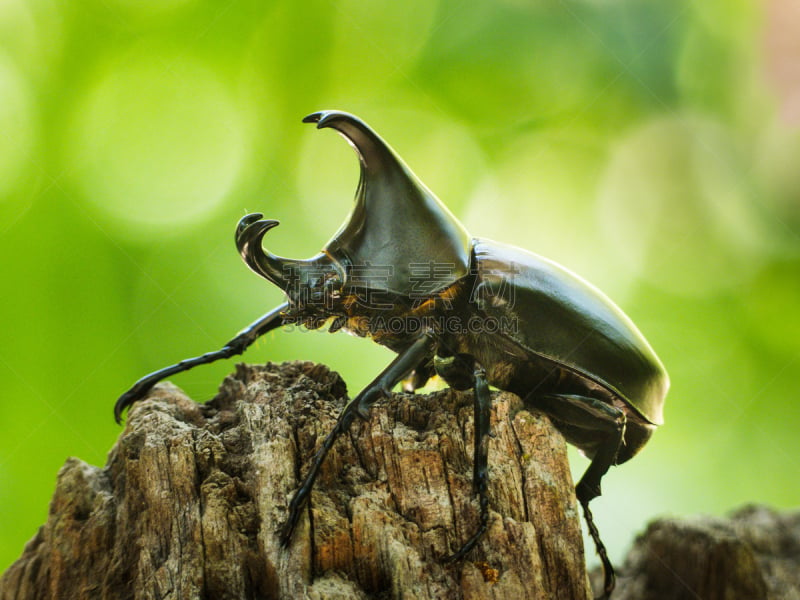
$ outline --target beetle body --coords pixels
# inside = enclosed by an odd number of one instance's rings
[[[631,320],[599,290],[555,262],[524,250],[485,239],[472,238],[468,273],[440,292],[423,298],[385,293],[385,289],[361,290],[316,312],[306,304],[296,318],[313,329],[340,317],[343,331],[371,339],[399,353],[409,346],[424,326],[439,327],[439,338],[430,365],[420,365],[416,383],[408,383],[411,390],[423,386],[423,373],[440,375],[452,388],[464,389],[462,373],[435,366],[450,356],[474,357],[474,362],[485,366],[488,384],[516,394],[535,404],[534,390],[542,394],[567,393],[593,397],[626,412],[626,429],[623,445],[614,463],[623,463],[637,453],[663,419],[663,400],[669,384],[664,368],[655,353]],[[594,457],[593,436],[561,427],[568,441],[590,457]]]
[[[488,369],[491,385],[528,397],[535,387],[539,392],[577,394],[596,398],[626,412],[627,425],[624,443],[615,461],[617,465],[632,457],[649,437],[656,426],[663,423],[663,400],[670,384],[663,366],[648,343],[628,317],[601,292],[560,265],[521,249],[483,240],[476,240],[474,253],[479,280],[477,290],[477,307],[485,314],[508,324],[510,330],[503,332],[521,352],[504,359],[505,347],[486,356],[480,354],[480,340],[475,350],[484,364],[512,363],[510,368]],[[593,456],[590,440],[585,441],[564,431],[568,440],[589,455]]]
[[[398,353],[397,358],[346,406],[335,428],[323,442],[289,508],[289,516],[280,536],[287,544],[321,466],[334,441],[349,428],[356,415],[366,418],[371,405],[401,381],[410,392],[421,387],[436,373],[454,388],[474,390],[475,412],[474,484],[479,497],[481,526],[450,559],[462,558],[478,541],[488,525],[488,452],[490,385],[518,394],[529,407],[547,413],[566,438],[592,460],[575,490],[605,569],[605,596],[614,588],[614,574],[587,503],[600,494],[600,481],[611,465],[626,462],[639,451],[662,421],[663,402],[670,384],[665,369],[648,343],[628,317],[601,292],[565,268],[525,250],[470,236],[464,227],[376,133],[352,114],[327,110],[307,117],[304,121],[335,129],[351,143],[360,158],[361,175],[352,214],[319,254],[305,260],[284,259],[263,249],[263,237],[277,222],[252,213],[238,223],[234,240],[243,259],[251,269],[285,291],[287,302],[260,318],[220,350],[178,363],[144,377],[116,402],[115,417],[166,376],[239,353],[266,332],[291,322],[368,337]]]

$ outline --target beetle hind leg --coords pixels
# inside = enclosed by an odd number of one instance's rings
[[[592,513],[588,505],[588,501],[584,501],[580,500],[589,534],[594,543],[603,568],[604,576],[604,580],[603,595],[596,600],[604,600],[608,599],[615,586],[616,580],[615,572],[607,553],[605,546],[600,537],[599,531],[595,525]]]
[[[576,487],[576,496],[582,507],[588,530],[602,563],[604,572],[604,588],[602,598],[608,598],[615,586],[615,573],[588,505],[591,500],[601,494],[601,480],[612,464],[615,464],[625,434],[626,416],[623,411],[599,399],[571,394],[545,394],[537,396],[532,395],[527,398],[526,402],[548,414],[570,442],[580,447],[591,448],[592,461]]]

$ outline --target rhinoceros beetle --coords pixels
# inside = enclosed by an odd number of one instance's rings
[[[118,399],[113,412],[118,423],[124,409],[143,396],[160,380],[193,367],[240,354],[264,333],[290,323],[317,329],[327,322],[332,333],[341,329],[370,338],[399,354],[362,392],[350,401],[315,456],[306,477],[290,503],[288,519],[279,532],[282,543],[287,545],[323,462],[334,441],[349,429],[356,416],[368,418],[370,406],[402,381],[409,392],[421,387],[436,373],[455,389],[474,391],[474,487],[479,499],[480,523],[477,531],[448,560],[460,559],[473,548],[487,528],[489,516],[487,492],[490,385],[520,395],[527,407],[547,413],[566,439],[592,460],[575,490],[604,568],[604,595],[612,593],[615,574],[587,504],[601,493],[600,481],[611,465],[625,463],[641,449],[662,420],[662,407],[670,383],[662,363],[632,321],[600,291],[558,264],[522,249],[470,236],[463,226],[378,135],[358,117],[339,111],[322,111],[307,116],[303,121],[339,131],[356,150],[362,168],[354,207],[347,221],[319,254],[306,260],[285,259],[262,249],[262,239],[278,222],[254,213],[243,217],[236,227],[235,242],[244,262],[255,272],[283,290],[288,300],[253,323],[219,350],[188,359],[145,376]]]

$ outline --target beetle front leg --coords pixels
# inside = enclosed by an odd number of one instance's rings
[[[605,433],[606,437],[600,442],[589,466],[576,487],[576,496],[582,507],[590,536],[594,542],[603,567],[604,575],[604,593],[598,600],[608,598],[615,587],[615,573],[588,506],[590,501],[601,494],[601,479],[616,460],[625,433],[626,417],[624,412],[611,405],[594,398],[568,394],[549,394],[529,398],[530,402],[561,423],[591,433]]]
[[[209,352],[200,356],[184,360],[149,374],[139,380],[126,392],[119,397],[114,407],[114,416],[117,423],[121,422],[122,412],[131,405],[142,398],[159,382],[172,375],[189,370],[197,366],[234,356],[242,353],[260,337],[266,333],[283,325],[282,313],[288,308],[288,303],[284,303],[267,313],[244,329],[221,349],[217,351]]]
[[[303,508],[309,496],[320,469],[329,451],[339,436],[347,432],[357,416],[368,419],[370,407],[379,399],[389,394],[392,388],[404,378],[424,359],[432,354],[435,338],[432,333],[425,333],[395,358],[384,371],[353,399],[349,402],[340,415],[334,428],[326,437],[314,457],[308,473],[289,504],[289,514],[287,520],[277,533],[284,548],[288,545]]]
[[[489,514],[487,489],[488,485],[488,444],[490,432],[491,394],[484,369],[479,367],[474,372],[474,445],[473,468],[473,483],[474,491],[478,494],[480,511],[480,524],[478,529],[457,552],[446,558],[444,562],[453,562],[461,559],[475,546],[488,527]]]

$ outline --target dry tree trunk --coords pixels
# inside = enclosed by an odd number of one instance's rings
[[[0,580],[0,599],[253,598],[447,598],[582,599],[590,597],[585,570],[581,529],[563,439],[546,418],[524,410],[518,397],[500,392],[493,399],[489,496],[492,509],[488,534],[464,562],[443,565],[440,559],[457,549],[478,525],[478,507],[472,488],[472,395],[448,391],[425,395],[397,394],[375,406],[370,422],[356,422],[349,437],[334,445],[289,548],[281,549],[275,532],[287,515],[287,505],[317,446],[332,428],[345,400],[346,388],[339,376],[320,365],[299,362],[261,367],[241,366],[224,382],[218,396],[205,405],[195,404],[174,386],[162,385],[131,410],[125,429],[101,470],[71,457],[61,469],[47,522]]]
[[[800,511],[782,514],[763,506],[746,506],[726,518],[703,516],[680,519],[665,518],[653,521],[635,541],[621,570],[613,600],[800,600]]]

